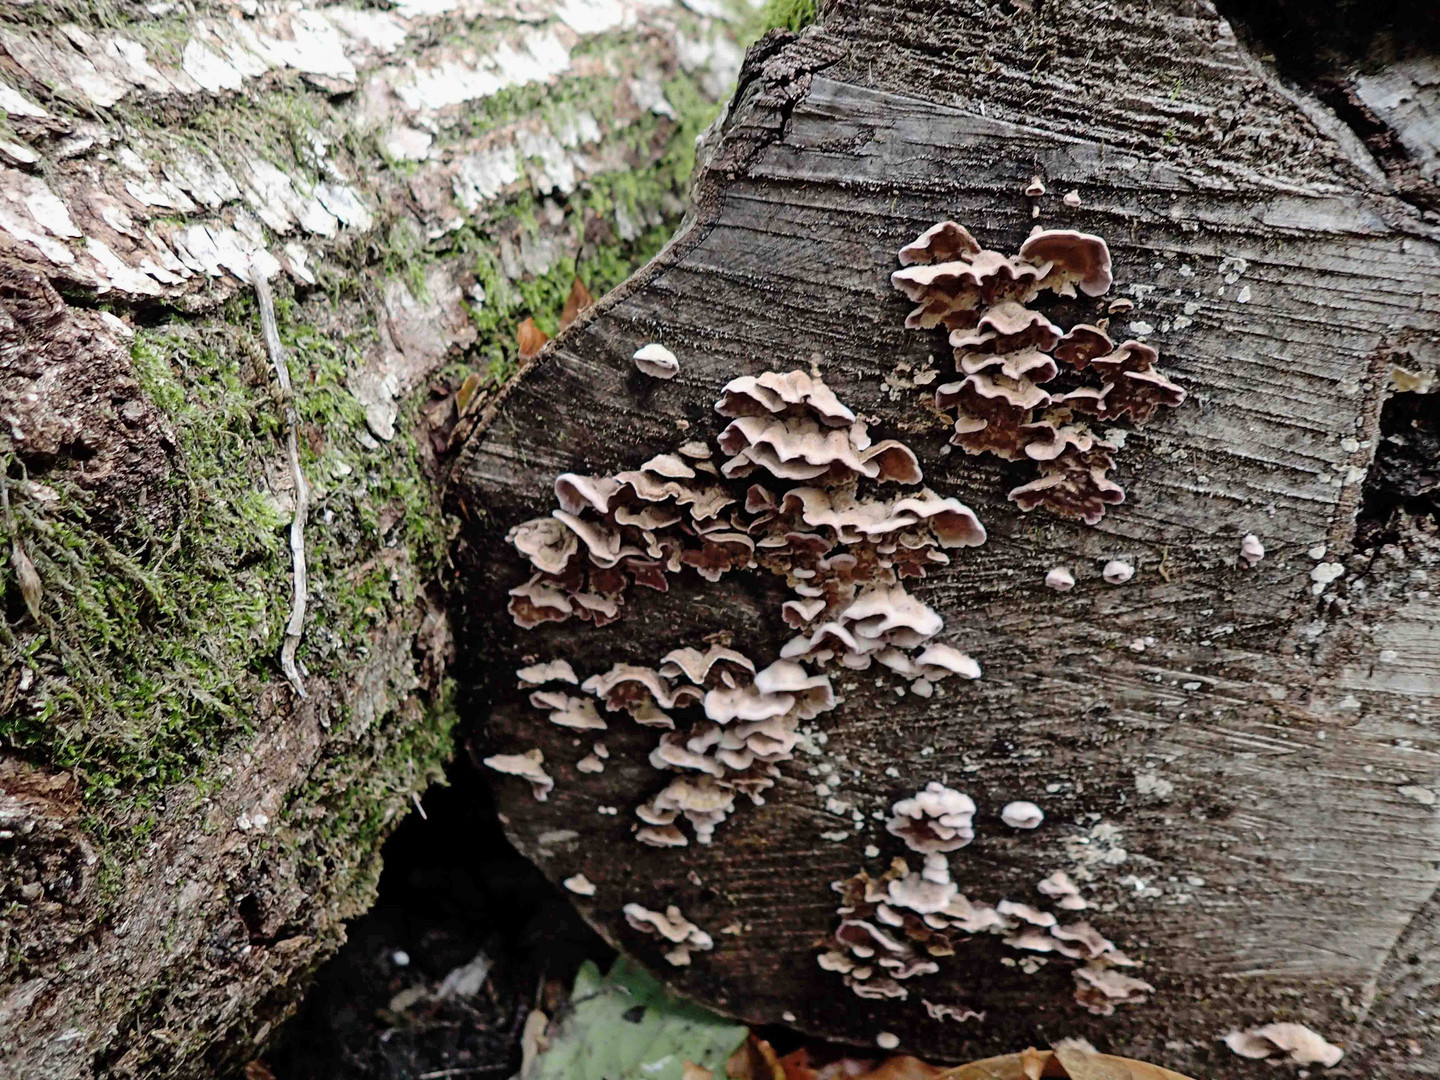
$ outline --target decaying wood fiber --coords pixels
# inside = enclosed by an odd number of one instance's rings
[[[578,901],[601,930],[695,996],[758,1022],[786,1018],[835,1038],[892,1030],[914,1051],[963,1059],[1069,1034],[1200,1077],[1253,1075],[1219,1040],[1229,1031],[1279,1020],[1301,1021],[1347,1049],[1336,1075],[1432,1076],[1437,1053],[1434,944],[1440,684],[1434,534],[1415,527],[1380,553],[1354,550],[1356,518],[1394,366],[1423,374],[1440,366],[1440,236],[1334,115],[1277,83],[1206,3],[892,3],[838,0],[798,39],[774,35],[752,50],[728,116],[706,146],[691,219],[666,251],[525,371],[465,453],[453,498],[469,524],[460,544],[470,593],[465,652],[494,702],[482,753],[541,750],[555,788],[539,803],[523,779],[495,780],[513,839],[557,880],[582,872],[597,892]],[[946,618],[946,638],[981,662],[983,678],[926,699],[877,671],[831,673],[843,696],[765,799],[719,825],[712,844],[658,850],[636,844],[634,808],[666,783],[647,761],[656,733],[609,713],[604,772],[575,769],[591,747],[532,708],[511,673],[524,664],[565,658],[581,678],[723,633],[751,655],[774,657],[790,633],[777,616],[783,590],[764,573],[730,573],[718,585],[677,573],[666,594],[637,590],[610,626],[572,621],[517,632],[501,607],[530,569],[505,543],[506,529],[553,508],[557,473],[608,475],[718,432],[717,391],[734,376],[814,367],[874,433],[912,445],[932,487],[975,508],[990,537],[911,589]],[[898,248],[946,217],[964,223],[987,247],[1014,252],[1034,224],[1101,234],[1115,257],[1116,294],[1136,301],[1111,330],[1150,338],[1190,401],[1129,435],[1115,475],[1129,495],[1094,528],[1015,510],[1007,465],[944,450],[946,434],[911,378],[945,348],[939,335],[902,329],[907,305],[888,285]],[[883,827],[891,805],[935,780],[967,792],[979,806],[974,844],[951,855],[951,874],[969,897],[1040,902],[1035,884],[1059,869],[1084,880],[1093,924],[1142,964],[1151,999],[1097,1018],[1072,1001],[1071,964],[1056,959],[1028,972],[992,938],[971,940],[901,1000],[859,1001],[815,961],[840,903],[830,884],[905,853]],[[662,961],[669,944],[626,923],[627,902],[660,912],[672,903],[715,941],[683,968]],[[679,357],[679,375],[661,382],[635,371],[632,352],[659,341]],[[998,811],[1013,799],[1040,803],[1046,822],[1031,832],[1003,827]],[[922,1001],[986,1013],[963,1023],[932,1018]],[[1106,585],[1100,569],[1118,557],[1136,567],[1128,584]],[[1052,566],[1075,569],[1072,592],[1043,587]],[[1268,552],[1252,570],[1238,556],[1247,532]],[[1024,195],[1037,175],[1049,194]]]
[[[612,274],[678,216],[690,139],[734,81],[739,23],[720,5],[410,1],[385,7],[306,3],[144,5],[120,3],[8,5],[0,24],[0,434],[17,534],[39,564],[45,592],[35,619],[11,588],[0,680],[0,1071],[17,1078],[204,1075],[252,1056],[374,893],[380,841],[438,772],[450,745],[449,624],[435,579],[446,536],[436,496],[455,419],[454,392],[469,370],[509,370],[518,318],[526,296],[568,289],[577,252],[588,280]],[[285,541],[294,491],[249,280],[272,272],[301,420],[299,455],[315,497],[308,529],[311,605],[299,652],[309,699],[297,703],[277,664],[292,571]],[[140,715],[116,715],[113,689],[161,685]],[[138,660],[113,624],[151,635]],[[162,587],[184,568],[188,610]],[[244,535],[205,549],[216,520]]]

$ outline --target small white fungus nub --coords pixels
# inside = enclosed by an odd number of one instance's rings
[[[876,1035],[876,1043],[879,1048],[886,1050],[895,1050],[899,1045],[899,1037],[892,1033],[887,1031],[882,1031]]]
[[[1082,200],[1078,190],[1072,190],[1063,197],[1064,204],[1073,208],[1078,208],[1081,204]]]
[[[660,343],[650,343],[637,350],[632,357],[636,367],[645,374],[654,378],[665,379],[673,378],[678,372],[679,366],[676,355]]]
[[[563,880],[564,886],[569,890],[579,895],[586,896],[593,896],[596,892],[596,886],[582,873],[578,873]]]
[[[1248,565],[1252,567],[1259,563],[1265,556],[1265,550],[1261,541],[1252,533],[1244,536],[1241,542],[1240,551],[1240,556]]]
[[[1001,815],[1002,821],[1010,827],[1020,829],[1033,829],[1039,826],[1044,820],[1044,814],[1041,808],[1032,802],[1024,801],[1014,801],[1007,804],[1002,808]]]
[[[1111,584],[1122,584],[1129,581],[1134,576],[1134,567],[1128,562],[1117,559],[1108,562],[1102,572],[1105,581]]]
[[[1044,582],[1047,587],[1060,592],[1066,592],[1073,588],[1075,584],[1074,576],[1067,567],[1053,567],[1046,575]]]
[[[1038,175],[1032,177],[1030,184],[1027,187],[1025,192],[1027,196],[1034,197],[1044,196],[1046,188]]]

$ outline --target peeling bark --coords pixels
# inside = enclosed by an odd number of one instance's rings
[[[1440,671],[1429,579],[1437,553],[1433,523],[1399,522],[1391,546],[1356,549],[1356,525],[1395,365],[1425,377],[1440,365],[1440,235],[1348,127],[1312,97],[1281,84],[1206,3],[989,5],[838,0],[798,39],[774,34],[751,51],[727,119],[705,148],[691,219],[664,253],[556,342],[511,387],[467,448],[452,490],[467,523],[459,548],[470,595],[464,636],[468,675],[487,687],[490,715],[476,755],[540,750],[555,787],[541,803],[520,778],[494,781],[511,836],[556,882],[582,872],[597,894],[577,901],[602,932],[690,994],[757,1023],[784,1019],[837,1039],[894,1031],[913,1052],[972,1059],[1069,1034],[1200,1077],[1251,1075],[1220,1038],[1270,1021],[1300,1021],[1348,1051],[1334,1075],[1429,1076],[1438,1043],[1430,956],[1440,834],[1434,811]],[[505,596],[531,569],[504,541],[508,528],[552,510],[557,473],[607,476],[723,427],[712,406],[730,378],[813,367],[879,438],[902,438],[917,451],[929,485],[974,507],[991,538],[912,586],[945,619],[947,640],[980,660],[983,678],[924,698],[881,670],[830,673],[843,696],[764,798],[717,826],[713,842],[659,850],[635,842],[636,810],[672,778],[649,765],[658,733],[609,712],[604,772],[577,766],[590,747],[531,705],[511,673],[523,665],[565,658],[582,678],[722,634],[753,657],[774,657],[791,633],[778,616],[784,584],[761,571],[709,581],[675,573],[665,594],[637,590],[610,626],[565,621],[519,632],[502,611]],[[946,217],[967,225],[987,247],[1014,252],[1033,224],[1102,234],[1115,258],[1116,291],[1138,307],[1112,324],[1153,340],[1190,401],[1130,434],[1116,474],[1130,495],[1094,528],[1018,511],[1004,498],[1015,477],[994,459],[951,453],[912,374],[933,366],[940,335],[902,329],[907,306],[888,286],[898,248]],[[1099,1018],[1076,1003],[1070,961],[1024,966],[994,938],[977,934],[900,1000],[860,1000],[816,962],[841,902],[830,886],[904,852],[883,827],[892,803],[940,780],[975,798],[977,840],[949,859],[961,893],[1042,904],[1035,885],[1061,869],[1083,882],[1095,926],[1136,960],[1153,994]],[[679,908],[716,942],[681,968],[623,918],[625,904]],[[681,373],[663,384],[636,373],[630,355],[653,340],[675,351]],[[1015,799],[1041,804],[1045,823],[1022,833],[999,824],[1000,807]],[[1057,593],[1042,584],[1051,566],[1076,567],[1077,588]],[[1120,557],[1136,568],[1128,584],[1104,584],[1100,567]],[[1238,555],[1247,532],[1262,539],[1267,557],[1251,570]],[[935,1005],[985,1012],[983,1022],[953,1023]],[[1025,196],[1036,175],[1050,194]]]

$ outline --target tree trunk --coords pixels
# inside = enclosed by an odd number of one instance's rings
[[[680,216],[694,140],[734,81],[739,23],[720,5],[406,0],[389,8],[262,1],[237,5],[102,3],[12,4],[0,19],[0,158],[0,413],[4,418],[7,584],[0,697],[0,1059],[14,1078],[199,1075],[246,1060],[297,998],[307,972],[343,940],[343,922],[372,900],[381,840],[441,770],[455,717],[443,575],[450,528],[437,497],[451,447],[518,360],[516,327],[528,316],[552,334],[577,273],[598,295],[659,249]],[[308,599],[292,686],[279,664],[296,593],[291,541],[298,483],[286,451],[292,405],[298,465],[309,487],[308,520],[296,537],[308,571]],[[294,390],[282,399],[251,280],[274,274],[277,325]]]
[[[1220,1039],[1270,1021],[1299,1021],[1347,1051],[1336,1075],[1431,1076],[1437,1045],[1437,706],[1440,702],[1440,608],[1427,583],[1440,550],[1433,519],[1414,520],[1435,465],[1396,465],[1395,416],[1417,418],[1398,439],[1418,448],[1434,429],[1432,388],[1440,354],[1439,245],[1426,189],[1405,183],[1320,102],[1283,84],[1201,0],[1132,4],[836,1],[798,38],[773,33],[750,53],[727,118],[702,149],[690,218],[663,253],[558,340],[512,384],[468,445],[453,483],[468,598],[463,669],[487,691],[491,714],[477,756],[541,753],[554,790],[502,775],[494,783],[513,840],[554,878],[595,892],[577,899],[599,930],[693,996],[743,1017],[861,1042],[891,1031],[914,1053],[974,1058],[1071,1035],[1199,1077],[1255,1075]],[[558,473],[608,477],[700,439],[719,464],[717,398],[732,378],[812,369],[881,438],[905,440],[935,492],[973,507],[990,538],[903,584],[944,619],[943,639],[979,660],[983,677],[924,686],[884,668],[822,667],[842,700],[805,722],[759,807],[741,797],[712,837],[650,800],[682,772],[650,765],[664,733],[599,706],[606,731],[574,730],[594,701],[564,683],[517,688],[516,669],[563,658],[583,681],[623,662],[655,668],[669,649],[725,641],[763,668],[797,632],[779,617],[802,556],[793,539],[710,582],[688,568],[662,576],[668,592],[618,587],[584,551],[511,605],[534,617],[585,614],[517,631],[503,605],[536,569],[506,541],[510,529],[555,509]],[[1014,254],[1034,224],[1101,235],[1114,257],[1115,290],[1045,308],[1063,327],[1108,316],[1114,336],[1148,337],[1188,401],[1129,431],[1113,475],[1127,495],[1092,526],[1006,499],[1034,470],[948,446],[952,420],[932,404],[951,362],[941,331],[904,329],[909,303],[889,286],[899,248],[945,218],[966,225],[984,247]],[[897,983],[907,996],[862,1000],[816,958],[836,946],[838,883],[913,855],[886,827],[892,805],[938,780],[978,803],[973,843],[948,855],[953,883],[974,902],[1057,906],[1036,884],[1064,870],[1089,906],[1080,916],[1140,966],[1123,969],[1008,944],[997,935],[951,933],[954,955],[899,943],[938,969]],[[714,941],[693,937],[687,964],[628,904],[663,913],[672,904]],[[674,351],[680,374],[667,382],[639,373],[630,356],[653,341]],[[1039,829],[1010,828],[999,811],[1014,800],[1040,804]],[[675,844],[662,850],[636,842],[641,806]],[[682,698],[673,713],[683,736],[708,730]],[[755,481],[785,490],[762,471],[723,486],[736,499]],[[722,556],[678,525],[697,563]],[[1055,567],[1073,570],[1072,592],[1044,587]],[[1247,533],[1266,549],[1253,568],[1239,556]],[[1127,584],[1101,578],[1112,559],[1134,568]],[[1411,123],[1410,138],[1435,153],[1433,132]],[[572,513],[616,512],[572,495]],[[1382,477],[1410,476],[1405,503]],[[680,677],[628,705],[673,692]]]

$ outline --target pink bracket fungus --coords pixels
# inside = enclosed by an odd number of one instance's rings
[[[484,764],[495,771],[524,778],[531,783],[533,795],[537,801],[546,801],[549,793],[554,788],[554,780],[543,768],[544,757],[542,751],[537,748],[520,754],[502,755],[494,755],[483,760]]]
[[[534,691],[530,696],[530,702],[534,708],[551,710],[548,719],[552,724],[577,730],[604,730],[608,727],[596,710],[592,701],[557,691]]]
[[[650,377],[667,380],[675,377],[679,370],[678,360],[672,351],[659,343],[650,343],[637,350],[632,358],[636,368]]]
[[[1070,570],[1065,567],[1054,567],[1047,572],[1044,582],[1047,587],[1059,592],[1067,592],[1075,586],[1075,580]]]
[[[947,957],[956,955],[956,935],[992,934],[1000,937],[1004,946],[1028,955],[1019,965],[1026,972],[1037,970],[1036,952],[1085,964],[1075,972],[1077,1001],[1093,1012],[1108,1016],[1117,1005],[1144,1001],[1152,986],[1113,969],[1136,965],[1087,922],[1061,923],[1054,913],[1006,898],[993,906],[974,901],[957,891],[945,853],[927,852],[922,871],[914,873],[904,859],[895,859],[883,874],[874,878],[863,870],[851,878],[831,885],[842,899],[836,911],[839,922],[816,959],[823,970],[840,973],[850,990],[861,998],[905,998],[899,980],[936,972]],[[1041,882],[1041,892],[1083,904],[1073,883],[1062,871]]]
[[[1001,818],[1006,825],[1016,829],[1029,830],[1037,828],[1044,821],[1044,814],[1041,808],[1033,802],[1023,801],[1013,801],[1002,807]]]
[[[910,244],[901,249],[898,257],[902,266],[954,261],[980,252],[980,245],[965,227],[951,221],[946,221],[931,227]]]
[[[1049,271],[1043,279],[1042,287],[1051,289],[1062,295],[1073,296],[1075,286],[1088,297],[1097,297],[1107,292],[1113,281],[1110,253],[1103,239],[1089,234],[1067,230],[1037,230],[1020,246],[1019,257],[1036,265],[1049,264]]]
[[[622,910],[631,928],[647,933],[658,935],[674,947],[665,954],[665,959],[674,966],[685,966],[690,964],[690,950],[707,951],[713,948],[713,940],[710,935],[685,918],[680,909],[673,905],[668,906],[663,914],[649,910],[634,902],[625,904]]]
[[[1134,576],[1134,566],[1125,560],[1115,559],[1107,562],[1102,571],[1102,576],[1107,583],[1116,585],[1128,582]]]
[[[1026,196],[1034,198],[1042,196],[1046,193],[1046,189],[1039,175],[1034,175],[1025,190]]]
[[[942,223],[902,249],[902,269],[891,274],[892,285],[917,304],[905,321],[909,329],[947,328],[957,380],[942,383],[934,394],[937,409],[955,412],[952,442],[971,454],[993,454],[1011,461],[1035,460],[1038,477],[1013,489],[1009,496],[1025,513],[1041,507],[1061,517],[1096,525],[1109,507],[1124,502],[1124,490],[1109,477],[1118,443],[1096,437],[1075,415],[1085,414],[1104,424],[1128,418],[1138,425],[1149,421],[1159,409],[1179,407],[1186,392],[1155,369],[1155,349],[1133,339],[1116,347],[1100,323],[1080,322],[1065,331],[1028,305],[1046,289],[1065,297],[1099,297],[1111,287],[1113,275],[1108,247],[1100,237],[1069,230],[1034,230],[1015,258],[984,249],[956,223]],[[960,229],[965,241],[948,246],[943,262],[931,258],[938,235],[956,235]],[[1088,371],[1099,377],[1099,386],[1083,380]],[[1042,385],[1061,380],[1053,392]]]
[[[943,1003],[934,1003],[922,999],[922,1004],[930,1018],[938,1021],[943,1020],[948,1020],[959,1023],[971,1020],[984,1021],[985,1013]]]
[[[1282,1053],[1297,1065],[1319,1065],[1326,1068],[1334,1067],[1345,1056],[1342,1048],[1330,1043],[1321,1035],[1298,1023],[1273,1023],[1242,1032],[1234,1030],[1225,1036],[1224,1042],[1236,1055],[1252,1059],[1264,1059]]]
[[[1039,892],[1055,901],[1056,906],[1066,910],[1084,910],[1089,906],[1081,895],[1078,887],[1065,871],[1060,869],[1038,883],[1037,888]]]
[[[578,685],[578,678],[568,661],[561,659],[537,664],[517,669],[516,676],[522,688],[536,687],[549,682],[564,682]]]
[[[1141,1003],[1147,1001],[1147,995],[1155,991],[1151,984],[1116,971],[1106,965],[1102,958],[1075,970],[1073,974],[1076,982],[1075,1000],[1094,1015],[1112,1016],[1118,1004]]]
[[[887,823],[887,831],[901,838],[912,851],[924,854],[953,851],[968,845],[974,838],[972,818],[976,810],[974,802],[964,794],[933,780],[921,792],[893,804],[892,816]]]
[[[1264,559],[1265,553],[1264,545],[1254,533],[1244,535],[1240,547],[1240,557],[1252,568]]]
[[[674,453],[658,453],[637,468],[605,477],[562,472],[553,484],[557,508],[510,530],[510,540],[534,571],[528,581],[511,590],[510,612],[524,628],[577,617],[599,626],[619,618],[632,585],[667,590],[669,575],[690,571],[712,583],[733,572],[760,569],[783,579],[791,592],[776,613],[796,634],[766,667],[720,640],[672,649],[653,666],[624,661],[579,682],[580,690],[644,726],[662,729],[648,759],[652,768],[679,775],[637,808],[637,841],[667,848],[708,842],[742,795],[758,805],[802,740],[800,724],[830,711],[840,703],[829,677],[815,668],[829,664],[859,670],[877,663],[927,697],[948,677],[979,678],[980,666],[968,655],[935,639],[945,626],[940,616],[902,583],[951,562],[950,551],[984,544],[987,532],[970,507],[925,487],[915,454],[899,440],[872,440],[867,424],[837,398],[818,373],[792,372],[739,377],[724,386],[714,408],[730,421],[716,440],[725,460],[715,465],[710,442],[691,438]],[[531,701],[563,726],[600,729],[605,723],[591,700],[537,688]],[[1020,334],[1027,343],[1054,344],[1060,330],[1018,308],[999,308],[980,333]],[[524,686],[578,681],[566,662],[554,661],[522,669]],[[940,228],[912,256],[971,251],[963,231]],[[1001,366],[977,377],[992,381],[1021,362],[1017,353],[980,354]],[[605,768],[599,752],[581,757],[576,770],[591,774]],[[1009,282],[1039,278],[1039,266],[999,274]],[[865,490],[883,484],[900,485],[892,495]],[[976,295],[1001,296],[987,285]]]
[[[1082,204],[1082,200],[1078,190],[1072,189],[1063,196],[1062,201],[1066,206],[1073,208],[1079,208]]]

